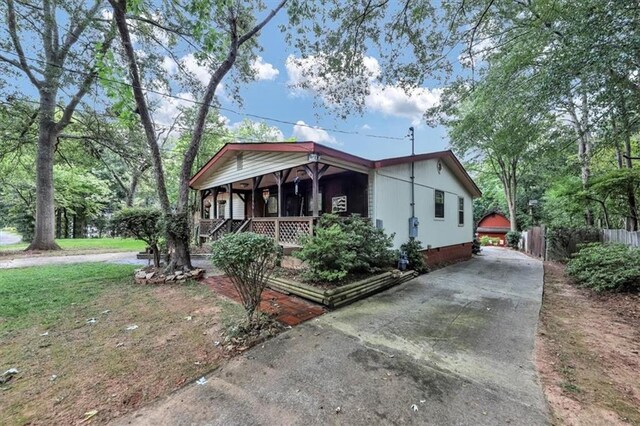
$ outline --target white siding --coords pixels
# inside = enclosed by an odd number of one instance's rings
[[[242,168],[238,170],[238,166],[235,154],[221,164],[217,165],[212,174],[201,181],[196,189],[205,188],[211,188],[217,186],[235,182],[254,177],[298,166],[307,163],[307,153],[293,152],[275,152],[243,151]]]
[[[433,248],[447,246],[471,241],[473,237],[472,208],[472,197],[443,161],[441,173],[437,173],[437,159],[415,162],[415,213],[419,220],[418,237],[424,247],[430,246]],[[395,233],[394,245],[397,247],[408,239],[408,220],[411,214],[411,186],[410,182],[411,164],[401,164],[377,169],[375,173],[374,218],[382,220],[386,233]],[[435,189],[445,191],[445,219],[435,219]],[[458,197],[464,197],[464,226],[458,226]]]
[[[233,194],[233,219],[245,219],[245,208],[244,203],[237,194]],[[218,201],[225,200],[227,201],[224,205],[224,217],[229,219],[230,215],[230,204],[228,201],[228,194],[226,193],[220,193],[217,199]]]

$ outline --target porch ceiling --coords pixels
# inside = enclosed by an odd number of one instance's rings
[[[297,175],[301,182],[310,180],[310,176],[307,174],[303,164],[299,166],[292,168],[287,179],[284,183],[293,183]],[[253,190],[253,179],[249,178],[232,183],[232,188],[239,190]],[[278,185],[276,179],[272,172],[268,174],[264,175],[257,189]],[[353,171],[329,165],[323,176],[324,177],[341,173]],[[321,162],[319,163],[319,168],[325,165]]]

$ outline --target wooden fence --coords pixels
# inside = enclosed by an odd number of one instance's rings
[[[546,234],[545,226],[543,225],[538,227],[534,227],[522,233],[521,248],[527,253],[539,258],[546,259]]]
[[[522,233],[522,239],[520,243],[520,248],[527,253],[545,260],[565,260],[570,258],[571,254],[577,251],[580,244],[597,241],[623,244],[634,247],[640,247],[640,231],[629,231],[622,229],[603,229],[593,232],[579,232],[582,228],[564,230],[561,237],[557,232],[551,234],[549,242],[547,239],[545,225],[538,227],[534,227]]]
[[[611,242],[625,244],[629,246],[640,247],[640,231],[629,231],[622,229],[601,229],[602,237],[602,242]]]

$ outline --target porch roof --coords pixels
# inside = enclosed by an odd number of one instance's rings
[[[192,188],[198,187],[215,169],[217,165],[222,163],[241,152],[248,152],[318,154],[323,157],[328,157],[336,160],[340,163],[353,165],[358,169],[376,169],[394,165],[423,161],[433,159],[441,159],[450,169],[473,196],[478,197],[482,195],[480,190],[451,150],[441,151],[410,156],[398,157],[379,160],[370,160],[360,157],[310,141],[302,142],[273,142],[251,143],[228,143],[224,146],[190,179],[189,184]]]

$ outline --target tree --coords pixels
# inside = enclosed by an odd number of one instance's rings
[[[60,3],[49,0],[42,0],[41,5],[7,0],[2,8],[4,35],[0,48],[7,53],[0,53],[0,63],[21,73],[37,91],[39,96],[38,119],[38,142],[36,176],[36,216],[34,238],[27,250],[48,250],[59,249],[54,240],[55,232],[53,164],[55,147],[60,133],[68,126],[78,105],[91,88],[97,77],[94,66],[106,55],[114,35],[109,22],[98,20],[103,2],[97,1],[88,8],[84,1],[68,1]],[[91,70],[88,74],[69,71],[70,66]],[[73,91],[66,99],[58,95],[61,91]],[[28,55],[30,46],[34,49],[34,58]],[[41,44],[34,43],[38,35]]]
[[[143,241],[149,245],[153,254],[154,268],[160,268],[160,257],[159,242],[163,232],[162,219],[162,212],[156,209],[148,208],[125,208],[116,213],[111,220],[112,228],[118,233],[125,236],[130,236]]]
[[[240,297],[247,314],[249,326],[253,325],[256,312],[261,300],[261,296],[271,274],[278,263],[279,253],[279,248],[273,240],[268,237],[249,232],[237,234],[230,234],[214,242],[212,249],[212,261],[214,265],[224,271],[226,275],[230,278]]]
[[[506,83],[502,80],[491,80],[478,85],[470,91],[456,92],[450,91],[448,96],[455,96],[461,99],[452,107],[444,109],[452,146],[463,156],[471,155],[475,161],[486,162],[501,182],[509,213],[512,231],[518,230],[518,223],[516,207],[518,190],[518,180],[526,162],[531,157],[548,126],[545,114],[526,107],[524,103],[519,101],[519,96],[527,96],[524,92],[517,93],[514,89],[518,84]],[[511,101],[507,102],[499,96],[495,96],[496,92],[500,93],[511,92]],[[499,103],[495,102],[496,98],[500,99]]]
[[[167,239],[171,261],[167,268],[170,272],[177,267],[192,268],[189,252],[189,230],[188,217],[189,179],[192,175],[194,162],[201,143],[208,113],[217,88],[224,77],[232,68],[238,59],[239,51],[244,45],[249,46],[249,52],[255,43],[253,39],[262,28],[266,25],[285,4],[286,0],[281,1],[260,23],[247,25],[251,20],[250,12],[238,3],[227,6],[221,6],[217,3],[199,2],[193,3],[198,20],[192,30],[198,32],[202,38],[211,38],[206,42],[211,43],[211,39],[222,37],[225,30],[227,38],[222,44],[228,46],[226,54],[213,73],[204,94],[201,99],[190,143],[185,153],[179,180],[178,196],[174,209],[171,205],[168,195],[161,155],[158,145],[156,130],[143,89],[138,57],[134,50],[127,19],[128,5],[126,0],[108,0],[113,8],[114,16],[120,37],[132,84],[133,95],[151,154],[152,164],[156,182],[160,206],[165,216]],[[204,26],[210,17],[223,28],[219,33],[215,27],[205,33]],[[134,11],[140,12],[140,5],[133,2]]]
[[[259,32],[284,8],[288,11],[287,40],[299,50],[302,56],[319,60],[313,76],[316,81],[343,82],[335,87],[328,84],[320,85],[327,100],[339,111],[361,111],[373,80],[392,82],[408,89],[421,85],[426,76],[434,72],[431,61],[439,55],[434,52],[438,39],[423,29],[433,26],[435,13],[428,0],[404,2],[400,6],[391,3],[346,5],[336,0],[324,0],[318,3],[295,0],[280,0],[269,13],[263,1],[223,2],[210,0],[188,1],[181,5],[171,3],[158,20],[150,11],[155,8],[143,1],[109,0],[116,22],[135,106],[147,140],[160,206],[165,216],[167,240],[172,259],[167,270],[179,267],[190,268],[188,214],[189,182],[197,153],[201,145],[207,117],[213,101],[216,89],[229,73],[234,74],[234,81],[242,83],[256,76],[250,64],[256,59]],[[191,137],[180,169],[177,200],[172,204],[168,195],[165,168],[158,145],[157,131],[143,85],[148,58],[142,60],[134,47],[132,31],[143,24],[180,38],[196,49],[194,53],[199,62],[209,68],[211,77],[204,91],[198,93],[198,110],[192,126]],[[371,58],[366,57],[367,49],[377,52],[383,65],[378,73],[371,70]],[[329,31],[317,23],[323,20],[334,29]],[[164,44],[165,50],[173,46]],[[132,96],[130,91],[122,97]]]

